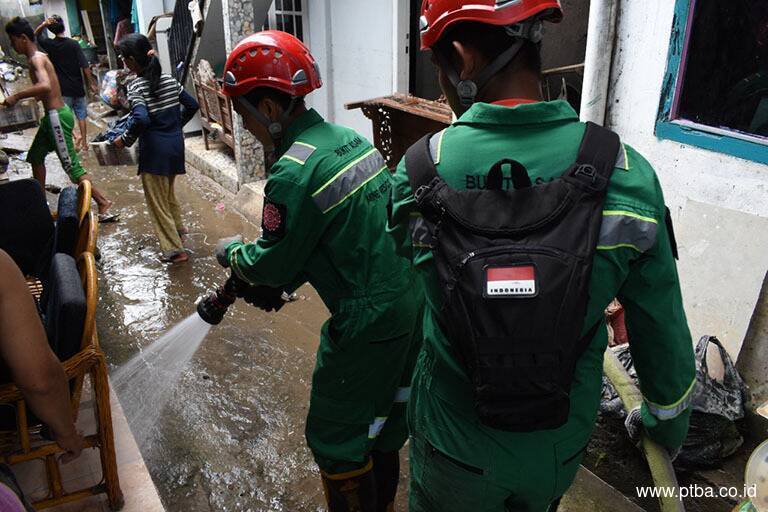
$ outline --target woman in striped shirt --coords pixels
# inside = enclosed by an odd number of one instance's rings
[[[163,261],[174,263],[188,261],[188,255],[182,244],[181,236],[186,232],[181,219],[180,208],[174,192],[175,176],[185,173],[184,138],[182,128],[194,115],[199,107],[197,103],[171,75],[163,74],[160,64],[148,39],[142,34],[129,34],[118,42],[117,50],[128,69],[137,74],[137,78],[128,85],[128,98],[131,108],[131,115],[126,132],[114,142],[118,147],[131,146],[138,138],[139,144],[139,162],[138,169],[148,207],[161,247]]]

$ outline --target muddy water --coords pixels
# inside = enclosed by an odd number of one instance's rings
[[[243,304],[235,304],[222,324],[212,329],[173,393],[171,402],[162,412],[153,441],[142,449],[145,461],[168,511],[316,511],[325,509],[317,471],[304,439],[304,424],[319,329],[328,314],[312,287],[306,286],[299,290],[300,300],[271,315]],[[159,249],[146,208],[140,183],[134,167],[104,168],[91,157],[84,162],[98,187],[113,200],[122,222],[100,226],[100,298],[97,319],[101,342],[112,371],[193,311],[195,299],[227,278],[212,254],[218,239],[238,232],[255,239],[259,231],[232,210],[230,197],[210,181],[192,172],[177,181],[177,192],[189,234],[185,242],[192,256],[189,263],[172,266],[158,261]],[[54,156],[48,157],[49,182],[64,186],[68,184]],[[27,165],[13,162],[14,179],[30,173]]]

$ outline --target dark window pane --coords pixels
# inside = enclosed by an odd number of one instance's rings
[[[297,38],[303,41],[303,20],[301,16],[296,16],[296,34],[295,34]]]
[[[695,5],[691,35],[688,42],[687,63],[683,85],[680,91],[678,117],[714,127],[723,127],[768,137],[768,79],[768,29],[768,3],[763,0],[741,0],[737,2],[723,2],[715,0],[699,0]]]
[[[267,30],[271,28],[270,27],[269,16],[267,16],[264,21],[263,26],[263,30]]]
[[[284,18],[284,31],[291,34],[294,34],[294,25],[293,16],[291,15],[286,15],[282,18]]]
[[[294,0],[294,10],[297,11],[301,11],[302,9],[302,4],[301,0]]]
[[[275,0],[275,9],[277,10],[281,10],[283,9],[282,2],[283,4],[282,0]]]
[[[292,11],[293,9],[293,0],[283,0],[283,10],[288,11]]]
[[[277,13],[276,18],[276,29],[282,31],[284,31],[284,26],[283,15]]]

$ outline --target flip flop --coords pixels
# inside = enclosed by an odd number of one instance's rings
[[[172,254],[164,255],[160,256],[160,261],[166,263],[181,263],[189,261],[189,255],[186,251],[177,252]]]
[[[105,213],[103,214],[98,214],[98,217],[99,223],[111,223],[118,222],[120,219],[120,214],[116,213]]]

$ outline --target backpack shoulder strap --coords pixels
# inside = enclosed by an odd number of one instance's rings
[[[619,136],[610,130],[591,122],[587,122],[585,133],[582,140],[576,162],[565,174],[586,185],[596,192],[606,190],[613,172],[621,146]]]
[[[439,131],[437,134],[433,133],[425,136],[411,146],[407,151],[405,157],[406,170],[412,190],[414,194],[423,187],[431,184],[435,178],[439,177],[434,163],[433,150],[434,144],[433,140],[439,136]]]

